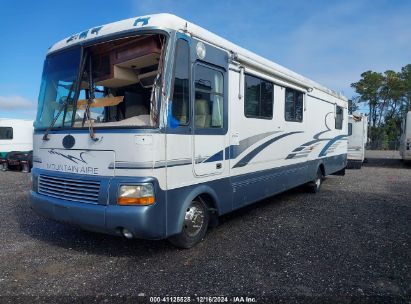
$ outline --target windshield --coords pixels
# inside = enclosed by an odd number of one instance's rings
[[[40,90],[37,114],[35,125],[36,129],[44,129],[49,127],[55,117],[60,111],[66,101],[70,97],[72,103],[76,87],[76,81],[78,77],[81,55],[81,48],[79,47],[46,58],[44,65],[42,80]],[[73,107],[66,107],[66,111],[62,112],[59,116],[54,125],[54,127],[63,127],[63,122],[68,126],[72,118]]]
[[[103,127],[154,127],[158,125],[158,113],[164,73],[165,36],[156,34],[150,34],[109,41],[85,47],[83,53],[83,60],[79,48],[64,52],[46,59],[41,87],[37,120],[35,125],[37,129],[66,128],[87,128],[91,129]],[[85,66],[79,74],[79,69],[81,65]],[[77,85],[77,79],[81,79]]]

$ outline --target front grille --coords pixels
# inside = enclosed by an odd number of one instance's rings
[[[74,179],[55,177],[40,174],[38,184],[38,190],[40,194],[61,199],[79,202],[97,204],[98,202],[100,187],[100,181],[95,181]]]

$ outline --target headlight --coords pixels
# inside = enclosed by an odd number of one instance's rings
[[[155,203],[154,192],[154,188],[152,184],[148,183],[149,184],[133,185],[124,185],[120,186],[117,201],[119,205],[149,205]]]

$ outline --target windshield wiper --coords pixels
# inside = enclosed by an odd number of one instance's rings
[[[48,135],[51,130],[54,126],[58,118],[64,110],[64,112],[66,112],[67,106],[74,101],[71,98],[71,94],[73,90],[74,84],[75,83],[74,81],[71,85],[69,92],[65,100],[61,105],[59,111],[49,126],[46,130],[44,134],[42,139],[46,141],[49,140]]]

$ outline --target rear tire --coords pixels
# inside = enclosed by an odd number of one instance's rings
[[[307,188],[310,193],[318,193],[320,190],[322,182],[324,178],[321,168],[318,168],[317,173],[315,179],[307,184]]]
[[[187,249],[192,247],[201,241],[204,237],[207,231],[209,223],[210,217],[208,209],[206,204],[200,199],[196,197],[190,204],[187,208],[184,217],[182,230],[179,234],[172,236],[168,239],[172,244],[178,247]]]

